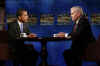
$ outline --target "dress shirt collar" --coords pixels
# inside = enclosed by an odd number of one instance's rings
[[[23,23],[21,21],[17,20],[18,24],[21,25]]]
[[[80,19],[81,18],[78,18],[75,23],[76,24],[78,24]]]
[[[23,22],[21,22],[18,20],[17,19],[18,24],[21,30],[21,24],[23,24]]]

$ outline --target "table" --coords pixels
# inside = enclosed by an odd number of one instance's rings
[[[48,66],[47,59],[48,54],[47,51],[47,42],[50,41],[62,41],[69,40],[67,38],[63,38],[51,37],[40,38],[36,37],[37,38],[20,38],[16,40],[24,41],[22,42],[27,41],[40,41],[42,45],[42,48],[40,54],[42,60],[39,66]]]

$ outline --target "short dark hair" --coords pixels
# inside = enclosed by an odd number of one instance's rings
[[[28,11],[24,9],[18,9],[17,13],[16,11],[16,16],[18,19],[18,16],[21,16],[23,11],[27,11],[26,12]]]

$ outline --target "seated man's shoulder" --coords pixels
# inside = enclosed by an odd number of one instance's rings
[[[12,25],[16,24],[16,22],[9,22],[8,25]]]

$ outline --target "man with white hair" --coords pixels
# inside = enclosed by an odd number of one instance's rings
[[[88,48],[88,44],[92,42],[95,42],[95,39],[92,33],[90,25],[88,19],[87,20],[86,15],[85,17],[82,9],[80,6],[75,6],[71,8],[71,16],[72,20],[74,23],[74,25],[72,31],[66,38],[68,38],[72,40],[72,44],[71,49],[67,50],[65,50],[63,56],[64,54],[65,63],[66,61],[67,66],[81,66],[82,65],[82,61],[81,56],[85,55],[84,54],[85,48]],[[60,32],[59,34],[58,32],[58,37],[66,37],[64,35],[67,33]]]

